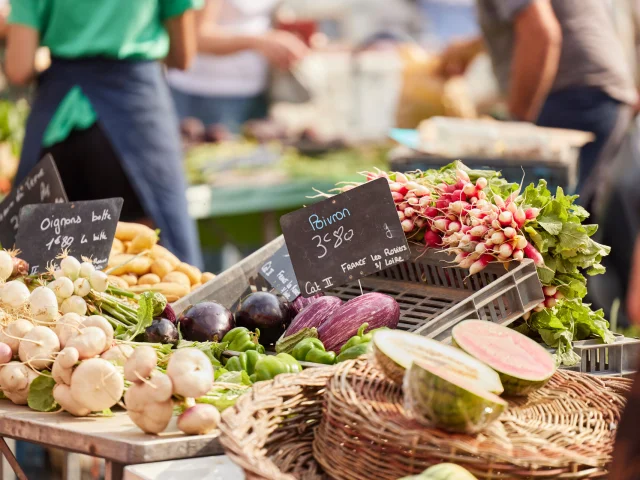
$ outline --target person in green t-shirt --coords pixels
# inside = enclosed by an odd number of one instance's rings
[[[10,16],[5,69],[9,81],[20,86],[37,79],[38,88],[28,125],[17,181],[21,180],[45,153],[52,153],[71,201],[123,196],[125,200],[121,219],[152,224],[162,230],[162,241],[184,261],[199,265],[201,260],[193,222],[188,215],[176,117],[159,59],[172,68],[186,69],[196,52],[194,9],[202,7],[202,0],[93,0],[89,2],[73,0],[13,0]],[[48,46],[52,60],[51,67],[38,77],[33,64],[38,46]]]

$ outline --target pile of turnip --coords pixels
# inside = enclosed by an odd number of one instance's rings
[[[156,351],[152,347],[142,346],[135,349],[124,365],[125,379],[131,383],[125,394],[125,406],[132,421],[146,433],[158,434],[166,429],[173,416],[174,402],[189,407],[178,417],[177,427],[186,434],[204,434],[218,427],[221,415],[214,406],[207,404],[195,404],[195,398],[203,396],[211,389],[214,381],[213,367],[205,354],[196,348],[187,348],[176,350],[169,359],[165,374],[157,368],[158,359]]]

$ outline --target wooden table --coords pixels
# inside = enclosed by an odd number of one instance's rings
[[[2,400],[0,404],[0,436],[21,440],[67,451],[85,454],[105,459],[106,463],[106,471],[105,480],[122,480],[125,465],[129,465],[223,454],[223,450],[218,440],[219,433],[199,436],[187,436],[176,430],[175,417],[165,432],[156,436],[144,434],[130,420],[125,412],[116,412],[113,417],[88,417],[76,418],[64,412],[56,413],[42,413],[31,410],[27,407],[14,405],[7,400]]]

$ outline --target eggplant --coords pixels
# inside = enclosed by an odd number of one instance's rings
[[[359,327],[365,323],[369,324],[369,330],[385,327],[395,329],[398,325],[400,314],[399,306],[394,298],[384,294],[373,292],[353,298],[334,311],[328,319],[322,323],[318,329],[318,337],[324,345],[327,351],[339,352],[340,348],[353,336],[357,334]]]
[[[180,331],[185,340],[205,342],[205,341],[220,342],[226,333],[236,327],[232,313],[228,309],[216,302],[209,301],[199,303],[185,311],[179,319]]]
[[[291,321],[291,313],[288,302],[283,302],[277,295],[266,292],[257,292],[249,295],[241,301],[235,314],[235,321],[237,326],[260,331],[259,342],[266,347],[273,345],[285,331]]]
[[[154,319],[151,325],[145,329],[144,340],[149,343],[156,343],[177,345],[179,341],[178,331],[175,325],[170,320],[163,318],[158,319]]]
[[[312,296],[313,297],[306,298],[301,295],[294,300],[291,304],[292,310],[294,312],[294,316],[298,314],[305,308],[316,301],[318,299],[323,297],[324,293],[320,292]]]
[[[305,328],[319,328],[329,317],[334,311],[341,307],[343,303],[340,298],[333,296],[325,296],[317,299],[302,310],[294,319],[288,328],[285,333],[285,337],[290,336]]]

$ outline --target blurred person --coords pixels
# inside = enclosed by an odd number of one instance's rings
[[[195,225],[187,212],[186,186],[181,163],[181,148],[174,109],[160,60],[175,68],[187,68],[196,52],[195,9],[201,0],[95,0],[88,2],[73,0],[14,0],[9,18],[6,70],[7,78],[16,85],[24,85],[36,79],[37,91],[28,122],[16,182],[20,183],[45,153],[53,154],[70,201],[118,197],[124,198],[121,220],[149,223],[160,229],[163,244],[184,261],[200,266],[201,258]],[[41,45],[48,47],[52,57],[51,67],[38,76],[34,66],[35,51]]]
[[[272,16],[278,4],[278,0],[206,0],[205,7],[197,16],[198,55],[192,67],[186,71],[169,70],[169,80],[174,100],[180,119],[191,117],[199,119],[204,125],[220,124],[237,133],[242,124],[249,120],[266,118],[268,109],[267,94],[270,66],[287,71],[307,53],[307,45],[292,33],[271,29]]]
[[[443,54],[442,73],[446,75],[462,74],[475,55],[486,47],[491,58],[499,85],[507,99],[509,111],[513,120],[533,122],[541,126],[581,130],[594,133],[595,141],[584,146],[581,151],[577,192],[581,194],[583,203],[587,204],[594,194],[599,177],[606,174],[607,159],[612,158],[628,127],[637,98],[632,75],[625,59],[620,41],[615,32],[609,5],[602,0],[476,0],[480,25],[485,39],[475,39],[451,45]]]

